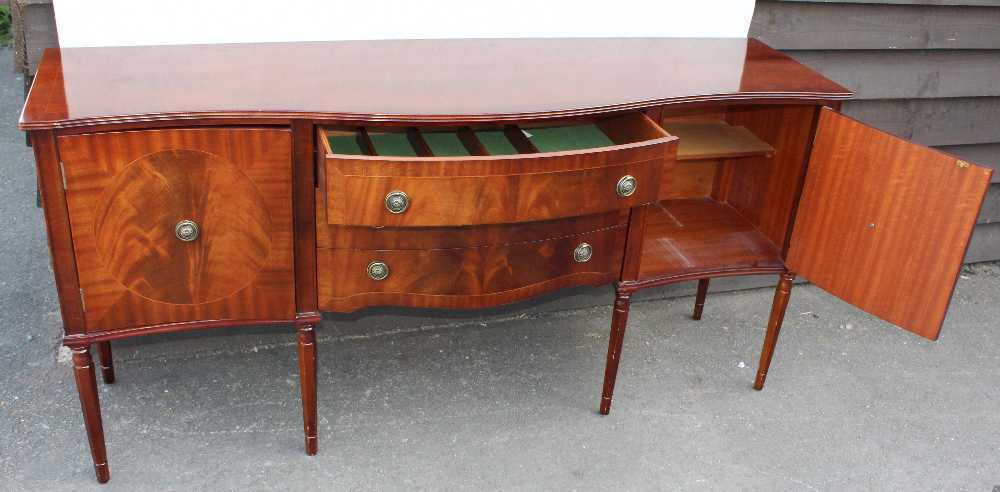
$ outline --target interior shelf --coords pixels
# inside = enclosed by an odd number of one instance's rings
[[[730,125],[722,121],[715,122],[664,122],[663,127],[669,133],[680,138],[677,157],[678,161],[720,159],[772,155],[775,149],[766,142],[762,140],[745,127]]]
[[[651,207],[646,223],[639,279],[666,278],[708,272],[718,272],[741,269],[782,269],[783,265],[779,249],[731,206],[708,198],[667,200],[658,203]]]

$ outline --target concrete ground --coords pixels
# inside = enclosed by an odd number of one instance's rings
[[[984,264],[965,269],[940,341],[931,343],[875,319],[810,286],[796,286],[766,391],[750,389],[773,290],[756,289],[710,295],[703,321],[690,321],[690,285],[644,293],[633,306],[614,407],[608,418],[597,415],[610,317],[611,289],[576,289],[507,308],[457,313],[381,310],[328,319],[319,330],[320,455],[309,458],[303,454],[295,340],[290,328],[256,328],[154,336],[114,343],[118,383],[100,387],[112,480],[107,486],[96,485],[68,359],[59,349],[61,327],[48,257],[41,209],[35,208],[33,161],[15,125],[21,102],[21,81],[0,68],[0,139],[4,157],[0,182],[0,490],[474,489],[585,490],[609,489],[906,490],[994,490],[1000,479],[1000,265]],[[742,280],[721,287],[760,285]],[[0,67],[11,54],[0,51]]]

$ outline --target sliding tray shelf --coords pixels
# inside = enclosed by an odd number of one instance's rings
[[[775,150],[772,146],[758,137],[745,127],[730,125],[721,121],[716,122],[665,122],[662,127],[671,134],[679,137],[679,145],[677,157],[678,161],[710,160],[760,156],[771,156]]]

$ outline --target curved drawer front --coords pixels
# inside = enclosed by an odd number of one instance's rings
[[[351,311],[367,306],[386,305],[449,308],[478,308],[508,303],[560,288],[578,285],[594,285],[613,281],[618,275],[624,250],[626,225],[615,225],[603,229],[544,240],[510,244],[460,248],[402,250],[398,249],[318,249],[320,309],[327,311]]]
[[[657,200],[662,170],[672,152],[676,152],[676,139],[667,134],[644,115],[638,113],[603,124],[609,141],[621,144],[589,149],[519,154],[448,157],[391,157],[327,153],[323,179],[325,183],[327,220],[329,224],[398,227],[457,226],[526,222],[587,215],[632,207]],[[426,146],[425,156],[432,147]]]

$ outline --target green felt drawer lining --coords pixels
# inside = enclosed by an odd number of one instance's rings
[[[328,141],[331,149],[335,154],[356,155],[362,155],[364,154],[359,143],[357,134],[351,134],[347,135],[340,134],[336,135],[328,135]]]
[[[518,153],[514,146],[509,141],[502,130],[482,130],[474,132],[479,140],[490,155],[514,155]]]
[[[418,154],[411,145],[405,133],[377,133],[369,132],[369,136],[376,153],[381,156],[401,156],[414,157]]]
[[[584,124],[580,125],[544,127],[527,129],[526,133],[530,135],[529,139],[540,152],[552,152],[574,150],[611,146],[615,144],[594,124]]]
[[[605,147],[615,145],[595,124],[575,125],[532,128],[527,130],[528,140],[541,152],[552,152]],[[369,136],[376,153],[381,156],[408,156],[413,157],[417,155],[405,133],[385,132],[387,133],[369,132]],[[448,157],[471,155],[455,132],[427,131],[420,133],[435,156]],[[519,153],[505,135],[503,130],[478,130],[473,132],[490,155],[515,155]],[[334,153],[350,155],[364,155],[356,135],[328,135],[328,140]]]
[[[471,155],[462,143],[457,134],[453,132],[421,132],[423,137],[434,156],[449,157]]]

